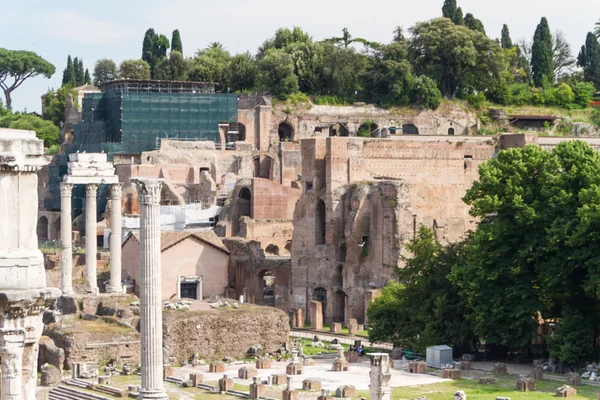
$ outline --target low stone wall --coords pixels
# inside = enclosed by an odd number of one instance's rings
[[[182,312],[178,311],[165,311],[164,316],[163,330],[164,346],[168,351],[170,356],[175,358],[179,361],[189,359],[196,353],[202,358],[209,360],[227,356],[237,358],[243,357],[251,346],[258,344],[262,346],[264,352],[274,352],[284,343],[288,342],[289,332],[289,317],[283,312],[274,308],[244,304],[238,309],[221,309],[213,311]]]

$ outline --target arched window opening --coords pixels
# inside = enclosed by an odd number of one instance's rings
[[[451,136],[455,135],[455,129],[453,128],[449,128],[448,131],[448,135],[453,135]]]
[[[293,130],[290,124],[286,122],[283,122],[279,124],[278,133],[280,142],[288,142],[292,140],[293,132]]]
[[[47,241],[48,239],[48,221],[47,217],[43,216],[39,218],[37,226],[37,232],[38,240],[41,241]]]
[[[319,199],[317,201],[315,213],[315,244],[319,245],[320,244],[325,244],[326,228],[326,209],[324,201]]]
[[[346,243],[342,243],[340,246],[338,256],[338,261],[341,262],[345,262],[346,260],[347,252],[347,248]]]
[[[278,246],[273,244],[269,244],[266,248],[265,251],[268,255],[277,256],[279,255],[279,248]]]
[[[402,127],[402,134],[405,135],[418,135],[419,133],[418,129],[415,125],[411,124],[403,124]]]
[[[241,189],[239,193],[239,198],[242,199],[246,200],[251,201],[252,195],[250,189],[249,189],[245,187]]]
[[[378,125],[373,122],[374,121],[368,120],[367,120],[360,126],[356,134],[360,137],[378,137],[379,132],[378,129]]]

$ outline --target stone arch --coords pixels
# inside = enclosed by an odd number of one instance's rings
[[[448,135],[452,136],[455,135],[455,129],[452,127],[451,126],[448,130]]]
[[[292,188],[301,190],[301,188],[300,183],[296,181],[292,181],[291,184],[291,186]]]
[[[276,279],[275,274],[272,270],[268,269],[264,269],[259,272],[257,276],[258,280],[258,290],[256,298],[258,300],[256,304],[262,305],[275,307],[275,287]]]
[[[359,127],[357,131],[357,135],[361,137],[378,137],[379,129],[378,125],[372,121],[368,120],[359,126]]]
[[[345,323],[345,311],[347,294],[343,290],[339,290],[334,294],[333,303],[333,322],[338,322]]]
[[[238,123],[238,139],[237,141],[241,142],[245,142],[246,140],[246,128],[244,124],[240,123]]]
[[[60,238],[61,222],[61,217],[59,216],[52,224],[52,229],[51,229],[53,233],[53,238],[56,239]]]
[[[266,247],[265,251],[268,255],[277,256],[279,256],[280,255],[280,251],[278,246],[274,244],[270,244]]]
[[[250,189],[246,187],[244,187],[239,191],[238,195],[239,199],[241,199],[251,201],[252,199],[252,194]]]
[[[288,122],[284,121],[279,124],[278,131],[279,141],[284,142],[288,142],[293,140],[293,136],[294,132],[293,128]]]
[[[242,227],[239,219],[246,216],[252,218],[251,212],[252,202],[252,195],[251,190],[247,187],[242,187],[238,193],[237,206],[237,217],[234,221],[234,227],[233,231],[236,236],[239,236],[241,233]]]
[[[419,133],[419,131],[416,125],[408,123],[402,125],[402,134],[405,135],[418,135]]]
[[[326,209],[324,201],[318,198],[317,200],[315,211],[315,244],[319,245],[321,244],[325,244],[326,228]]]
[[[291,240],[290,240],[288,241],[287,241],[284,248],[286,252],[287,251],[290,255],[291,254],[292,244]]]
[[[329,136],[333,136],[346,137],[351,135],[349,135],[349,131],[348,129],[344,123],[336,123],[332,125],[331,125],[329,129]]]
[[[37,232],[38,240],[41,241],[47,241],[48,239],[48,219],[46,216],[42,216],[38,219],[37,228]]]

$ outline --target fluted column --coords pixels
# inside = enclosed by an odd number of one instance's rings
[[[61,288],[63,295],[72,296],[74,293],[72,285],[72,192],[73,184],[63,182],[60,184],[61,206]]]
[[[110,225],[111,229],[110,242],[110,284],[108,291],[112,293],[122,293],[121,276],[121,226],[122,222],[121,217],[121,210],[122,188],[121,184],[114,184],[110,186],[111,214],[111,220]]]
[[[98,294],[99,290],[97,284],[97,211],[96,200],[98,185],[96,184],[87,184],[86,187],[86,280],[85,291],[94,294]]]
[[[1,382],[1,400],[23,400],[22,374],[25,333],[22,329],[0,329],[0,352],[2,377]]]
[[[139,195],[141,209],[140,220],[141,264],[140,269],[140,300],[141,354],[141,369],[142,385],[137,399],[167,399],[163,384],[162,373],[163,363],[161,276],[160,225],[160,197],[162,180],[151,178],[138,178],[131,181],[136,184]]]

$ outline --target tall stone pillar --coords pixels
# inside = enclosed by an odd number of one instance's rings
[[[138,399],[168,399],[163,384],[163,373],[162,309],[161,288],[160,214],[160,196],[162,183],[162,179],[146,178],[131,179],[136,184],[141,208],[140,219],[141,266],[140,271],[140,324],[141,330],[141,373],[142,381]]]
[[[391,376],[389,360],[389,354],[385,353],[372,353],[367,354],[370,359],[371,364],[370,379],[370,396],[371,400],[391,400],[391,386],[390,384]]]
[[[1,364],[2,378],[1,400],[19,400],[23,399],[23,382],[22,375],[25,332],[21,329],[0,329],[0,356],[2,360]]]
[[[115,293],[122,293],[121,276],[121,226],[122,222],[121,209],[122,187],[121,184],[114,184],[110,186],[111,214],[111,218],[110,225],[111,229],[110,244],[110,287],[108,288],[108,292]]]
[[[73,185],[69,183],[63,182],[60,184],[61,206],[61,289],[64,296],[72,296],[74,293],[72,285],[72,193]]]
[[[87,184],[86,187],[86,278],[85,291],[92,294],[98,294],[99,290],[97,284],[97,212],[96,200],[98,185],[96,184]]]

